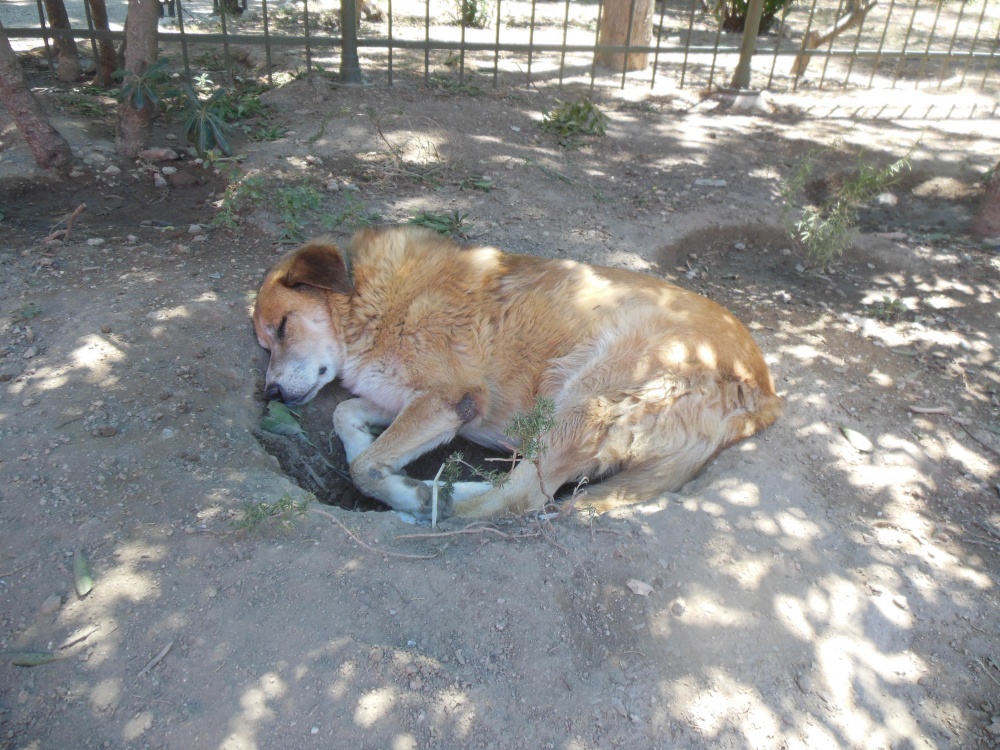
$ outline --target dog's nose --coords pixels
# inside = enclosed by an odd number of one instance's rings
[[[265,396],[269,401],[276,400],[281,402],[285,402],[285,394],[283,388],[277,383],[272,383],[265,388]]]

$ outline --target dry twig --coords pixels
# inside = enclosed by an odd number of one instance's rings
[[[66,241],[70,239],[73,224],[78,215],[88,208],[86,203],[81,203],[75,210],[55,223],[50,230],[50,234],[42,241],[46,243],[59,239]],[[64,222],[66,222],[66,228],[61,230],[54,229]]]
[[[174,643],[173,639],[137,674],[136,678],[137,680],[141,678],[151,671],[170,651]]]
[[[392,552],[376,548],[364,542],[339,519],[331,513],[313,506],[310,510],[326,517],[340,527],[351,539],[355,543],[365,549],[374,553],[386,556],[404,559],[423,560],[433,559],[440,555],[441,550],[431,555],[416,555]]]

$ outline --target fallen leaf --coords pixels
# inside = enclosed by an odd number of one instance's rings
[[[848,427],[841,425],[840,428],[843,435],[851,445],[853,447],[860,452],[867,453],[873,452],[875,448],[874,444],[865,436],[859,432]]]

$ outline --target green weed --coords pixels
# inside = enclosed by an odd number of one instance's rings
[[[883,297],[881,301],[873,302],[866,306],[865,311],[866,316],[883,322],[891,322],[897,320],[906,312],[906,308],[904,304],[898,300],[887,297]]]
[[[370,210],[365,203],[354,196],[352,191],[344,191],[344,208],[338,213],[326,216],[321,221],[322,228],[327,231],[342,227],[351,230],[360,229],[377,223],[382,217],[378,212]]]
[[[543,114],[542,125],[542,130],[558,135],[561,145],[566,146],[575,145],[575,137],[582,135],[604,136],[606,132],[607,118],[585,95],[572,102],[565,102],[557,100],[555,106]]]
[[[291,242],[297,242],[302,240],[304,227],[311,215],[320,207],[322,200],[322,195],[317,188],[310,185],[302,184],[282,187],[270,196],[271,205],[276,209],[284,226],[284,239]]]
[[[463,230],[470,228],[471,224],[466,221],[467,214],[455,210],[450,215],[424,211],[419,212],[410,219],[408,223],[428,228],[445,235],[461,234]]]
[[[859,151],[857,158],[857,170],[850,176],[845,178],[834,196],[820,205],[807,205],[797,210],[797,219],[789,218],[796,213],[794,201],[800,195],[814,173],[822,156],[834,150],[835,146],[809,152],[798,167],[792,177],[782,183],[780,194],[784,204],[782,215],[791,238],[802,248],[806,257],[819,266],[826,266],[841,256],[853,243],[853,232],[857,222],[858,210],[863,204],[899,181],[901,171],[910,168],[909,155],[903,157],[884,168],[880,169],[866,162],[864,151]]]
[[[13,322],[24,322],[37,317],[42,314],[43,310],[38,304],[29,301],[25,303],[11,314]]]
[[[168,85],[170,80],[168,58],[159,58],[140,75],[121,69],[117,70],[114,75],[118,79],[123,81],[123,85],[119,95],[119,99],[129,101],[134,109],[141,110],[149,103],[154,107],[160,106],[162,97],[172,95],[173,91]]]
[[[226,122],[222,103],[227,94],[226,89],[218,89],[208,99],[202,100],[190,84],[185,83],[182,87],[186,98],[187,108],[187,115],[182,127],[189,140],[193,142],[199,154],[203,156],[211,149],[216,149],[226,156],[231,156],[233,152],[229,140],[232,129]]]
[[[483,93],[481,88],[470,83],[461,83],[457,78],[433,73],[430,77],[431,84],[441,91],[451,94],[458,94],[460,93],[475,97],[479,96]],[[467,73],[467,77],[471,78],[472,74],[471,71]]]
[[[492,4],[491,0],[456,0],[456,22],[467,27],[483,29],[489,26],[491,19]]]
[[[109,111],[103,104],[93,101],[91,98],[72,93],[60,96],[59,98],[62,104],[87,117],[98,118],[102,118],[109,115]]]
[[[233,527],[240,531],[253,532],[258,530],[264,523],[275,522],[283,530],[290,530],[296,521],[308,512],[308,501],[296,502],[290,495],[286,494],[274,503],[258,502],[251,502],[245,505],[241,516],[232,522]]]

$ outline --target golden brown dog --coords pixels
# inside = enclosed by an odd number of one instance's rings
[[[333,417],[335,430],[343,442],[353,480],[361,491],[397,509],[421,516],[430,514],[431,483],[406,476],[403,469],[410,461],[459,435],[486,447],[511,447],[505,432],[515,414],[530,412],[540,396],[555,403],[555,426],[544,434],[541,458],[519,463],[501,487],[473,481],[456,484],[450,513],[479,517],[540,509],[562,485],[588,477],[591,483],[584,503],[602,510],[680,488],[718,451],[770,425],[782,410],[762,354],[744,326],[721,306],[697,294],[639,273],[501,252],[491,247],[463,247],[434,233],[410,227],[361,230],[343,253],[329,239],[319,238],[285,256],[267,275],[258,294],[253,319],[259,343],[270,352],[265,395],[292,405],[305,403],[337,376],[357,397],[338,404]]]

